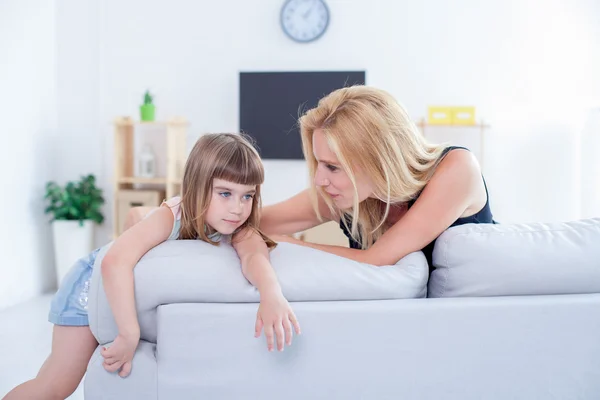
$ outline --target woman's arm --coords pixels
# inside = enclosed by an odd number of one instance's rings
[[[259,336],[263,326],[269,351],[273,351],[275,334],[279,350],[283,352],[284,342],[291,346],[292,340],[292,326],[294,326],[296,333],[300,335],[300,327],[298,321],[289,304],[283,294],[275,273],[270,263],[268,249],[262,237],[255,230],[247,229],[237,234],[233,238],[232,243],[240,258],[243,274],[249,282],[257,288],[260,294],[260,303],[255,326],[255,337]]]
[[[260,228],[266,235],[277,234],[292,234],[306,230],[331,220],[332,218],[329,209],[323,200],[319,197],[318,203],[319,211],[323,220],[319,220],[311,202],[308,189],[307,189],[284,201],[268,206],[263,207],[261,213]]]
[[[174,219],[172,211],[167,207],[162,207],[152,215],[133,226],[117,238],[102,260],[101,270],[105,292],[119,331],[119,336],[108,350],[103,351],[102,355],[105,359],[105,368],[113,373],[123,366],[122,376],[127,376],[131,367],[130,363],[139,340],[140,332],[135,305],[133,269],[142,256],[148,251],[168,238],[172,230]]]
[[[323,251],[360,262],[372,264],[369,259],[368,252],[365,250],[349,248],[348,247],[333,245],[319,244],[305,241],[284,235],[270,235],[269,237],[276,242],[285,242],[304,246]]]
[[[480,169],[472,154],[466,151],[457,150],[448,154],[440,164],[432,178],[415,203],[398,222],[387,231],[367,250],[354,249],[337,246],[324,245],[303,242],[296,239],[273,236],[272,240],[279,240],[299,244],[372,265],[381,266],[394,264],[410,253],[423,249],[426,245],[433,241],[469,208],[475,199],[479,199],[480,189],[482,183]]]

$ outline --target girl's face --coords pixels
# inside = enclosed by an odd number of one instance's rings
[[[342,168],[340,163],[334,152],[330,148],[321,130],[318,129],[314,131],[312,140],[313,148],[313,153],[318,163],[314,179],[314,185],[322,187],[325,192],[331,197],[336,207],[342,210],[351,208],[353,206],[354,192],[354,188],[350,179],[347,174]],[[371,181],[360,171],[355,171],[355,178],[358,191],[358,201],[362,202],[371,195],[373,191]]]
[[[245,185],[234,183],[220,179],[214,179],[212,185],[212,192],[209,207],[205,219],[206,223],[213,229],[221,234],[228,235],[234,233],[249,217],[252,210],[252,206],[256,189],[256,185]]]

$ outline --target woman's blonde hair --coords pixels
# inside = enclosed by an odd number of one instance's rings
[[[250,138],[243,134],[222,133],[204,135],[198,139],[186,161],[182,184],[181,203],[181,227],[178,239],[199,239],[214,245],[219,244],[208,237],[209,233],[206,227],[205,216],[210,204],[214,179],[220,179],[243,185],[257,185],[250,215],[246,221],[240,226],[236,232],[248,228],[260,234],[269,248],[275,247],[275,243],[263,234],[259,229],[261,202],[261,195],[260,186],[264,181],[264,167],[259,155],[254,147]]]
[[[313,204],[318,216],[317,196],[321,196],[334,216],[340,218],[356,241],[362,244],[363,249],[370,247],[388,228],[385,223],[390,209],[390,204],[405,203],[416,198],[432,176],[444,147],[427,143],[409,117],[405,109],[386,91],[366,86],[353,86],[336,90],[320,100],[317,107],[310,110],[299,119],[304,155],[308,163],[310,178],[314,181],[318,162],[313,153],[312,143],[314,130],[321,130],[331,150],[335,154],[354,187],[354,204],[349,212],[337,209],[322,188],[312,185]],[[355,175],[358,170],[370,178],[374,187],[373,197],[359,203]],[[348,221],[351,217],[352,224],[348,228]]]

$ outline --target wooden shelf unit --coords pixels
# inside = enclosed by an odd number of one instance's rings
[[[122,177],[118,179],[118,183],[125,184],[149,184],[162,185],[166,185],[168,181],[166,177],[164,178],[159,177],[157,178],[130,177],[129,177]]]
[[[121,198],[120,193],[126,193],[129,199],[133,190],[139,189],[141,197],[150,190],[162,191],[167,199],[177,195],[180,191],[181,182],[187,154],[186,146],[188,123],[186,119],[179,117],[173,118],[167,121],[157,121],[153,122],[135,121],[129,117],[120,117],[114,120],[114,162],[113,229],[113,237],[117,237],[122,231],[119,221],[124,220],[124,216],[120,215],[128,209],[118,205]],[[166,136],[166,149],[154,149],[156,150],[165,151],[166,169],[166,176],[149,178],[135,176],[135,166],[136,154],[134,153],[136,129],[142,127],[155,127],[163,131]],[[134,188],[134,185],[138,186],[151,184],[152,188]]]
[[[485,131],[491,127],[482,121],[480,123],[472,124],[435,124],[427,123],[424,119],[420,119],[416,124],[420,129],[423,136],[427,139],[427,132],[433,130],[437,128],[439,129],[441,128],[449,131],[456,130],[465,131],[470,130],[478,134],[479,138],[479,155],[478,160],[483,169],[484,154],[485,146],[484,148],[485,138]]]

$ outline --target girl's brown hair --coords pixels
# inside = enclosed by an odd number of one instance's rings
[[[212,186],[214,179],[220,179],[243,185],[256,185],[256,192],[253,200],[251,212],[248,218],[236,232],[245,231],[245,227],[261,235],[269,249],[276,247],[276,243],[263,234],[259,229],[261,203],[260,186],[264,181],[264,168],[261,160],[249,137],[243,134],[223,133],[216,134],[205,134],[198,139],[191,152],[186,162],[182,184],[181,201],[181,227],[178,240],[199,239],[217,246],[218,242],[212,240],[208,237],[209,233],[205,227],[205,215],[209,207],[212,194]]]

